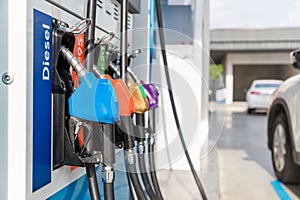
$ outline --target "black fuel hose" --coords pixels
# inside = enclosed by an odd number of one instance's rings
[[[163,198],[159,185],[157,178],[156,170],[155,166],[154,155],[154,141],[152,145],[152,140],[150,137],[148,140],[148,151],[150,170],[150,174],[151,180],[153,184],[154,189],[157,196],[160,200],[163,200]]]
[[[134,200],[134,194],[136,194],[131,180],[129,175],[127,171],[126,173],[128,184],[130,193],[129,191],[129,200]]]
[[[91,197],[92,200],[100,200],[100,194],[97,181],[97,177],[95,167],[95,165],[90,165],[86,166],[86,171],[88,179],[89,186],[89,190]],[[93,41],[94,39],[95,28],[96,14],[97,0],[88,0],[87,5],[87,18],[91,19],[91,27],[88,29],[87,34],[86,41]],[[90,53],[88,53],[86,59],[85,58],[86,66],[88,71],[92,71],[91,67],[93,66],[91,65],[89,65],[93,60],[91,56],[94,56]],[[85,44],[86,47],[89,47],[89,44]]]
[[[185,155],[190,166],[190,168],[196,183],[203,200],[207,200],[207,196],[202,185],[199,177],[198,176],[191,159],[184,139],[181,127],[177,113],[177,111],[172,90],[172,88],[169,71],[167,58],[166,51],[164,34],[162,16],[161,5],[160,0],[156,0],[156,5],[157,19],[158,23],[160,40],[162,57],[163,57],[164,68],[167,82],[168,90],[171,104],[174,117],[179,136],[185,153]]]
[[[138,199],[139,200],[148,200],[147,196],[146,196],[142,187],[139,181],[139,177],[138,179],[136,168],[135,165],[131,164],[127,164],[125,165],[126,167],[127,175],[128,175],[134,187],[134,189],[137,195]]]
[[[102,173],[102,178],[104,193],[105,200],[114,200],[114,173],[115,153],[115,149],[114,145],[115,141],[115,125],[102,123],[102,140],[103,144],[102,146],[103,158]]]
[[[130,151],[134,152],[133,147],[134,149],[134,141],[133,136],[132,136],[128,134],[131,130],[132,132],[132,120],[130,116],[120,116],[121,124],[120,128],[123,132],[124,153],[125,165],[129,164],[128,161],[128,153],[126,152]],[[133,199],[134,190],[133,185],[131,181],[129,171],[126,170],[126,173],[129,187],[130,191],[130,200]]]
[[[100,194],[98,186],[97,178],[96,174],[95,165],[91,164],[86,166],[86,173],[87,173],[89,189],[91,200],[100,200]]]
[[[126,171],[129,186],[131,194],[131,198],[133,195],[133,190],[134,190],[139,200],[147,200],[147,196],[145,194],[138,177],[136,168],[135,163],[135,156],[134,149],[135,143],[134,145],[133,129],[133,125],[132,120],[130,116],[122,116],[120,117],[121,121],[121,125],[120,127],[123,132],[124,151],[124,155]],[[131,186],[130,181],[132,183],[133,189]]]
[[[112,183],[104,183],[104,196],[105,200],[113,200],[114,198],[114,184]]]
[[[159,198],[157,197],[156,196],[156,195],[152,188],[150,181],[146,172],[145,159],[145,154],[143,153],[139,153],[138,155],[138,159],[140,171],[141,176],[146,190],[151,200],[155,200]]]
[[[148,130],[149,134],[148,141],[148,155],[150,171],[150,176],[154,190],[157,196],[160,200],[163,200],[163,196],[161,192],[157,177],[155,163],[154,155],[155,147],[155,137],[156,127],[155,108],[151,108],[153,109],[149,109],[148,114]]]
[[[146,190],[151,200],[156,200],[157,198],[155,193],[153,189],[152,188],[150,181],[148,177],[145,162],[145,143],[144,145],[145,137],[145,119],[144,114],[140,114],[136,113],[136,124],[137,132],[139,137],[137,138],[138,142],[138,161],[140,170],[140,174]]]

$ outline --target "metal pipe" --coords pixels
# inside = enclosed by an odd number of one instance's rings
[[[138,78],[130,67],[127,67],[127,71],[132,78],[133,78],[135,82],[140,83],[140,79]]]
[[[111,63],[109,65],[114,71],[117,75],[119,78],[121,76],[120,72],[115,64]],[[125,82],[124,82],[125,84],[127,83]]]
[[[128,10],[128,0],[122,0],[121,7],[121,38],[120,42],[121,52],[121,77],[126,84],[127,84],[127,75],[126,77],[128,63],[127,54],[127,28]]]
[[[88,2],[86,18],[91,20],[91,26],[87,31],[86,37],[85,40],[85,65],[87,70],[89,71],[93,71],[94,57],[93,51],[95,43],[95,32],[96,16],[97,0],[88,0]]]
[[[73,69],[75,70],[78,77],[80,79],[86,75],[87,71],[76,56],[70,51],[66,48],[67,47],[62,46],[60,51],[64,58]]]

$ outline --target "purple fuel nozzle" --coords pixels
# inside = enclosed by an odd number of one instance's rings
[[[150,83],[146,84],[142,81],[141,80],[141,84],[144,86],[145,90],[145,91],[149,105],[149,109],[156,108],[158,107],[158,97],[159,93],[157,87],[153,84]]]

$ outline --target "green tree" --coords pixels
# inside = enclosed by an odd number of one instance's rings
[[[224,70],[224,68],[222,64],[217,64],[219,65],[210,65],[210,69],[209,73],[211,81],[212,80],[219,80]]]

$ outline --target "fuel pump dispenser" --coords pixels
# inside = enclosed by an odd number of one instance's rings
[[[74,34],[68,30],[68,25],[58,20],[53,19],[53,55],[54,55],[53,60],[55,68],[53,68],[53,78],[52,82],[53,94],[53,162],[54,170],[64,165],[69,165],[73,166],[86,167],[86,170],[89,181],[90,192],[92,199],[100,199],[100,196],[98,188],[95,169],[95,164],[100,164],[100,159],[97,155],[86,154],[83,156],[83,151],[75,147],[76,136],[74,131],[75,127],[79,127],[83,125],[86,127],[90,127],[88,122],[84,122],[73,117],[72,116],[74,105],[70,106],[68,100],[72,95],[74,91],[74,87],[70,71],[70,60],[64,58],[71,55],[69,50],[73,50],[75,38]],[[84,143],[85,145],[90,143],[90,137],[86,137]],[[86,135],[92,135],[91,128],[87,128]],[[61,52],[68,53],[68,55],[65,55]],[[80,75],[82,77],[83,69]]]
[[[69,99],[69,111],[71,116],[89,121],[100,122],[102,141],[102,152],[103,156],[102,165],[103,163],[102,172],[102,178],[104,185],[104,191],[105,199],[114,199],[113,185],[114,175],[113,166],[115,162],[114,142],[115,144],[114,135],[114,123],[119,120],[119,106],[117,97],[109,80],[107,79],[97,79],[92,72],[88,72],[81,64],[79,60],[66,48],[62,46],[61,53],[64,58],[75,70],[79,79],[79,86]],[[98,187],[95,181],[90,181],[94,184],[91,184],[90,189],[92,190],[91,194],[97,199],[98,194],[92,194],[96,190],[97,192]],[[95,178],[95,173],[94,175],[88,178]],[[89,173],[87,169],[87,173],[89,177]]]
[[[154,190],[157,196],[157,199],[163,199],[162,193],[161,193],[159,185],[157,178],[155,164],[154,158],[155,140],[155,134],[156,130],[155,121],[155,111],[158,107],[158,97],[159,93],[157,87],[153,84],[149,83],[147,84],[143,81],[140,80],[134,73],[131,68],[127,68],[128,72],[135,81],[142,84],[148,101],[149,106],[148,113],[148,136],[146,139],[148,143],[148,155],[150,170],[150,175],[153,187]],[[135,54],[139,52],[140,51],[135,51]]]
[[[122,79],[113,80],[109,75],[105,75],[105,78],[108,78],[112,83],[114,87],[118,97],[120,101],[121,117],[121,122],[119,131],[123,136],[123,143],[125,163],[128,178],[128,182],[130,185],[131,194],[134,195],[134,191],[139,199],[146,199],[141,185],[138,179],[136,172],[136,166],[135,168],[136,163],[134,147],[135,147],[134,140],[134,133],[132,120],[131,116],[135,109],[134,98],[131,94],[130,91],[125,84]],[[132,182],[132,187],[131,185]]]
[[[117,97],[109,80],[105,79],[97,79],[92,72],[88,72],[82,65],[78,59],[72,54],[75,39],[75,35],[84,32],[90,24],[90,20],[85,20],[85,23],[82,22],[75,28],[69,29],[68,25],[58,20],[53,20],[54,31],[53,32],[53,50],[55,66],[53,69],[53,106],[53,164],[55,169],[65,165],[77,166],[86,168],[89,184],[90,194],[92,199],[100,199],[100,197],[95,168],[95,164],[100,164],[101,160],[103,165],[102,172],[102,179],[104,183],[105,199],[114,199],[113,184],[114,175],[113,166],[115,162],[114,141],[114,123],[119,120],[119,107]],[[100,152],[102,156],[94,152],[92,136],[95,132],[94,125],[100,122],[100,126],[97,130],[98,134],[101,138]],[[80,127],[85,128],[85,135],[84,145],[80,150],[75,142],[78,138],[78,131]],[[74,69],[79,79],[79,85],[75,91],[73,83],[69,65]],[[82,24],[85,24],[85,30],[77,31]]]
[[[132,96],[134,103],[134,109],[136,121],[135,131],[134,136],[138,143],[137,149],[138,153],[138,158],[141,176],[147,193],[151,199],[163,199],[156,176],[154,160],[154,146],[155,140],[154,136],[155,130],[155,110],[158,106],[158,91],[155,85],[151,84],[146,84],[137,77],[131,69],[130,67],[127,67],[127,73],[133,78],[134,82],[129,81],[129,90]],[[146,168],[146,162],[145,158],[146,148],[145,142],[148,141],[148,147],[149,157],[151,176],[151,181],[149,180]],[[142,51],[138,49],[139,50],[135,50],[128,55],[128,63],[130,64],[132,58],[134,58]],[[121,76],[118,68],[113,62],[109,64],[109,68],[111,68],[117,76]],[[149,134],[147,137],[145,125],[145,114],[148,110],[149,117],[148,126]]]
[[[99,163],[100,161],[99,157],[95,156],[83,158],[78,156],[79,151],[75,149],[75,143],[74,145],[75,136],[70,125],[74,124],[78,120],[71,116],[75,109],[69,106],[70,101],[67,100],[74,94],[74,84],[71,77],[69,60],[66,60],[63,53],[68,52],[68,56],[73,55],[70,51],[74,48],[75,35],[81,32],[75,32],[76,28],[70,29],[67,24],[59,20],[53,19],[53,59],[54,64],[53,73],[52,87],[53,99],[53,165],[54,169],[58,168],[63,165],[85,166],[88,163]],[[82,122],[82,126],[87,128],[89,130],[88,122]],[[93,117],[87,118],[82,117],[81,119],[89,120]],[[80,75],[84,74],[84,70],[80,70]],[[86,19],[87,25],[84,29],[86,30],[89,23]],[[87,131],[88,135],[92,134]]]
[[[129,89],[133,95],[135,104],[138,104],[135,106],[136,128],[136,139],[138,143],[137,145],[138,161],[140,170],[140,174],[142,178],[144,185],[148,195],[149,195],[150,199],[157,199],[155,193],[152,188],[151,184],[146,172],[145,159],[145,142],[146,138],[145,125],[145,113],[148,109],[148,104],[145,93],[144,94],[144,89],[142,85],[138,83],[135,83],[131,85],[130,84]]]
[[[134,140],[134,134],[132,118],[131,117],[135,109],[133,97],[130,92],[128,88],[122,79],[112,79],[110,75],[104,73],[108,71],[108,66],[110,62],[116,60],[116,54],[119,54],[117,50],[110,49],[109,52],[107,46],[113,46],[109,44],[110,38],[108,35],[103,37],[108,40],[102,39],[96,44],[100,46],[100,49],[97,45],[96,48],[100,50],[95,52],[96,55],[99,55],[97,60],[94,62],[97,63],[97,67],[94,67],[94,72],[98,78],[105,78],[111,81],[118,98],[120,106],[120,123],[117,129],[116,138],[120,138],[116,142],[116,146],[123,147],[124,151],[125,166],[130,190],[133,197],[134,193],[138,199],[145,200],[147,199],[138,178],[136,168],[136,155],[134,149],[135,145]],[[102,49],[101,46],[106,46]]]
[[[158,107],[158,95],[159,95],[157,87],[153,84],[150,83],[146,84],[142,81],[141,82],[145,89],[146,96],[149,103],[148,118],[148,135],[149,133],[148,142],[148,155],[150,170],[150,175],[152,183],[154,190],[157,195],[159,199],[163,199],[163,198],[157,178],[156,171],[154,155],[155,147],[155,140],[156,126],[155,119],[156,121],[155,114],[156,110]]]
[[[145,185],[148,185],[148,190],[151,194],[151,189],[153,192],[153,197],[149,194],[150,197],[156,199],[163,199],[162,193],[161,193],[157,179],[155,166],[154,159],[155,131],[155,110],[158,106],[158,90],[154,84],[146,84],[137,77],[132,70],[128,66],[127,70],[130,75],[134,80],[136,84],[140,84],[143,86],[144,92],[147,98],[148,104],[148,135],[146,135],[145,126],[145,118],[142,114],[137,115],[137,124],[138,132],[141,132],[144,138],[139,140],[139,144],[138,148],[139,154],[139,164],[141,172],[141,175]],[[148,156],[149,160],[150,172],[151,182],[148,177],[146,168],[145,151],[146,146],[144,141],[148,141]],[[133,58],[137,56],[140,52],[140,50],[136,50],[128,58]],[[151,185],[153,186],[153,191],[152,189]]]

